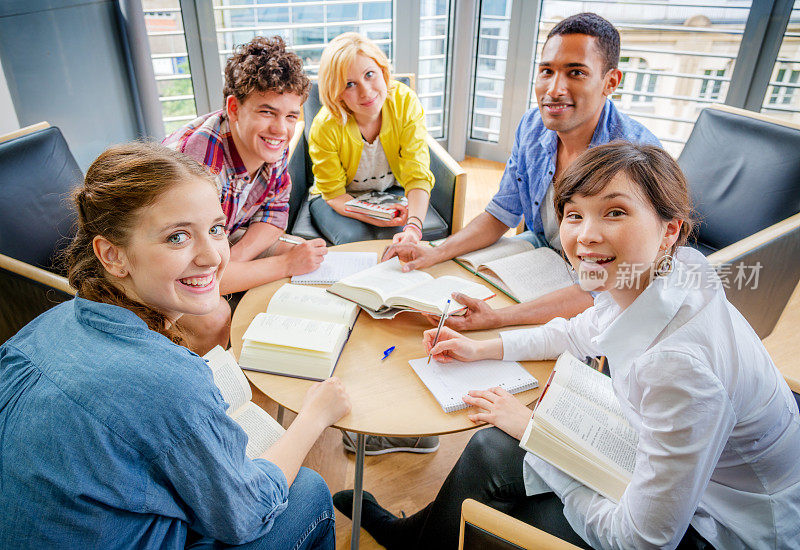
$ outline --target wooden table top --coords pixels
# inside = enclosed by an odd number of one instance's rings
[[[336,423],[335,427],[362,433],[395,436],[437,435],[461,431],[477,427],[467,417],[469,409],[446,414],[408,364],[408,360],[426,356],[422,341],[422,331],[432,327],[420,314],[403,312],[391,320],[375,320],[361,311],[334,373],[344,384],[352,402],[352,412]],[[265,311],[271,296],[290,279],[286,278],[249,290],[238,304],[232,319],[231,334],[232,349],[238,359],[241,352],[242,336],[256,313]],[[246,371],[248,379],[265,394],[288,409],[297,412],[308,389],[314,382],[289,377]],[[424,270],[435,276],[456,275],[483,283],[479,278],[453,262],[449,261]],[[339,251],[374,251],[380,254],[390,242],[385,240],[350,243],[330,248]],[[543,386],[554,365],[553,361],[531,362],[521,363]],[[541,392],[538,388],[517,394],[517,399],[526,404],[532,403]],[[500,292],[488,301],[495,309],[514,303]],[[498,329],[470,332],[471,338],[484,339],[497,335]],[[382,361],[383,351],[392,345],[397,347],[386,360]]]

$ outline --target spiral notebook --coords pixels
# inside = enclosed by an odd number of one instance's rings
[[[429,365],[426,358],[410,360],[409,364],[444,410],[448,413],[467,408],[467,404],[462,401],[462,397],[472,390],[484,390],[499,386],[513,394],[538,387],[538,381],[517,362],[494,360],[484,360],[472,362],[454,361],[450,363],[439,363],[432,359]]]
[[[301,275],[293,275],[290,283],[299,284],[332,284],[347,276],[357,273],[377,264],[377,252],[351,252],[329,251],[325,256],[321,265],[314,271]]]

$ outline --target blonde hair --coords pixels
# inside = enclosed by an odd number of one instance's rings
[[[391,66],[387,57],[381,49],[372,41],[355,32],[348,32],[335,37],[325,48],[321,57],[319,71],[319,98],[323,105],[344,125],[350,113],[340,96],[344,92],[347,81],[347,74],[356,56],[360,54],[372,59],[380,68],[388,89],[391,89]]]
[[[94,236],[101,236],[118,246],[127,246],[141,209],[156,202],[160,196],[178,182],[191,178],[203,181],[216,188],[215,181],[200,164],[183,154],[151,142],[134,142],[108,148],[88,168],[83,185],[75,190],[73,197],[78,212],[77,231],[75,238],[64,253],[70,283],[82,298],[123,307],[134,312],[153,330],[162,334],[178,344],[184,344],[183,335],[175,325],[169,326],[165,315],[148,306],[129,297],[106,276],[105,269],[93,251]]]

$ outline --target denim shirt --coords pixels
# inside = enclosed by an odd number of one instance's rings
[[[150,329],[133,311],[76,297],[44,313],[0,347],[0,548],[184,548],[188,526],[205,536],[237,545],[264,535],[287,505],[288,486],[281,469],[266,460],[245,458],[246,434],[226,413],[227,406],[213,382],[210,369],[201,358]]]
[[[514,144],[497,192],[484,210],[509,227],[517,227],[523,215],[527,228],[544,240],[544,230],[540,214],[540,206],[555,175],[558,134],[544,126],[538,108],[533,108],[524,115],[516,131]],[[607,99],[590,142],[591,147],[619,139],[641,144],[660,146],[658,139],[642,125],[618,111],[612,101]]]

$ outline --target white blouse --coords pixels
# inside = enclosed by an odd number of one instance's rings
[[[345,187],[348,194],[359,194],[368,191],[384,191],[393,185],[396,181],[389,164],[386,155],[379,137],[370,143],[363,139],[363,147],[357,170],[352,181]]]
[[[596,297],[595,306],[569,321],[559,318],[541,327],[501,333],[505,360],[553,359],[566,349],[578,357],[607,355],[614,389],[625,415],[639,435],[635,469],[631,483],[617,505],[528,452],[523,469],[529,495],[552,491],[562,499],[567,520],[588,544],[596,548],[675,548],[690,524],[716,548],[800,548],[800,417],[795,399],[752,328],[726,298],[718,276],[700,252],[681,247],[675,269],[669,276],[658,278],[623,312],[606,291]]]

